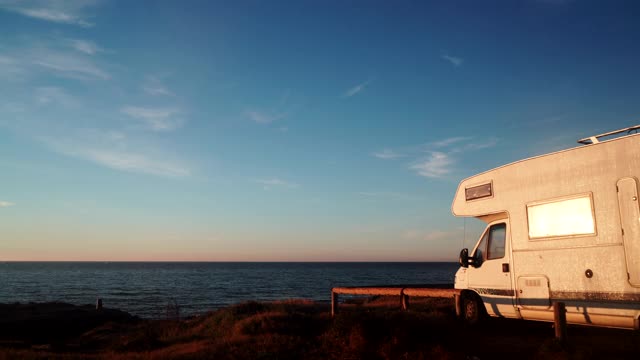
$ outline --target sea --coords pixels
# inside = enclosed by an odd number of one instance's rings
[[[0,264],[0,303],[63,302],[79,305],[96,304],[99,297],[105,308],[116,308],[140,317],[154,319],[166,317],[168,309],[178,307],[180,316],[193,316],[233,304],[250,301],[270,301],[292,299],[303,299],[321,302],[330,302],[331,287],[344,286],[406,285],[452,284],[459,264],[444,262],[399,262],[391,263],[369,262],[339,262],[333,263],[311,262],[5,262]]]

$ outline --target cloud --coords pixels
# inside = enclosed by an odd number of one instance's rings
[[[441,56],[441,58],[449,62],[456,67],[458,67],[462,65],[464,61],[465,60],[459,57],[452,56],[445,54]]]
[[[96,56],[91,56],[103,51],[96,43],[85,40],[63,38],[54,35],[41,37],[22,36],[19,45],[0,55],[0,75],[12,80],[26,80],[43,75],[52,75],[58,77],[85,80],[107,80],[111,78],[110,74],[99,65],[100,59]]]
[[[455,137],[446,138],[442,140],[435,141],[424,144],[400,147],[396,149],[386,148],[380,151],[374,152],[371,154],[375,157],[386,160],[407,157],[416,156],[427,152],[449,147],[452,145],[462,142],[467,142],[474,138],[471,137],[459,136]],[[468,145],[465,145],[461,148],[465,148]]]
[[[268,124],[280,119],[284,118],[285,114],[276,114],[265,112],[253,110],[249,110],[245,111],[245,116],[246,116],[253,121],[260,124]]]
[[[479,142],[473,141],[475,137],[463,136],[456,136],[447,138],[440,140],[418,145],[401,147],[400,150],[387,149],[371,154],[379,159],[394,159],[400,157],[410,157],[416,159],[409,165],[409,169],[415,171],[420,175],[429,178],[440,178],[449,174],[454,171],[455,165],[461,156],[465,153],[484,149],[496,146],[498,142],[498,138],[489,138]]]
[[[72,137],[42,137],[38,139],[55,152],[72,157],[86,160],[116,170],[137,173],[141,173],[167,177],[186,177],[192,175],[189,168],[175,161],[169,160],[161,154],[152,155],[130,150],[125,142],[126,136],[120,133],[112,131],[107,132],[95,130],[83,132],[80,136]]]
[[[181,119],[175,118],[175,115],[179,114],[180,110],[176,108],[154,108],[130,106],[126,106],[121,109],[121,112],[133,118],[142,122],[150,129],[154,131],[169,131],[174,130],[179,127],[185,122]]]
[[[24,77],[27,73],[26,69],[20,60],[14,57],[4,55],[0,55],[0,77],[7,79],[18,79]]]
[[[96,45],[95,43],[87,40],[74,39],[70,39],[71,46],[76,50],[82,53],[89,55],[93,55],[104,50]]]
[[[264,187],[267,191],[270,187],[278,187],[295,188],[299,186],[297,183],[290,182],[282,180],[278,178],[271,178],[269,179],[260,179],[253,181],[255,182],[264,185]]]
[[[29,0],[25,1],[5,0],[0,0],[0,9],[2,9],[20,14],[24,16],[45,21],[53,22],[57,23],[75,25],[85,27],[90,27],[94,24],[86,20],[84,13],[84,9],[96,4],[96,0],[67,0],[63,1],[53,0]]]
[[[448,146],[462,141],[466,141],[471,139],[471,137],[453,137],[430,143],[427,145],[437,148],[447,147]]]
[[[289,98],[291,94],[289,90],[285,90],[282,94],[271,106],[255,107],[251,106],[247,107],[243,113],[243,116],[256,123],[266,125],[287,118],[298,106],[290,104]]]
[[[387,160],[388,159],[394,159],[399,158],[405,156],[390,149],[382,149],[384,150],[378,152],[374,152],[373,155],[374,156],[378,158]]]
[[[479,142],[473,142],[473,137],[452,137],[446,139],[426,144],[424,147],[425,151],[429,154],[427,158],[411,165],[410,169],[416,171],[422,176],[430,178],[440,178],[452,172],[459,156],[464,153],[476,151],[493,147],[498,143],[498,139],[492,138]]]
[[[151,159],[144,155],[140,154],[109,150],[110,149],[86,149],[81,153],[77,153],[76,155],[94,162],[114,169],[126,171],[146,173],[156,175],[170,177],[184,177],[190,175],[189,169],[164,161]]]
[[[147,94],[156,96],[163,95],[169,96],[174,94],[165,87],[166,86],[158,85],[145,85],[144,84],[143,89]]]
[[[452,172],[456,162],[454,155],[480,150],[493,147],[499,142],[496,138],[491,138],[481,142],[471,142],[472,137],[454,137],[447,139],[427,144],[427,149],[444,148],[448,148],[446,152],[442,151],[437,151],[427,150],[429,155],[427,159],[418,162],[410,166],[411,169],[416,171],[422,176],[430,178],[437,178],[442,177]],[[459,146],[451,147],[451,145],[456,145],[463,141],[466,142]]]
[[[0,208],[13,206],[16,204],[11,202],[6,201],[0,201]]]
[[[410,166],[411,169],[416,171],[422,176],[430,178],[437,178],[445,176],[451,172],[451,166],[455,163],[446,153],[434,151],[430,153],[428,158],[416,164]]]
[[[41,50],[36,52],[29,57],[32,63],[57,74],[61,76],[77,79],[100,79],[105,80],[110,79],[111,76],[85,57],[81,57],[74,55],[51,50]]]
[[[342,97],[345,98],[351,97],[363,91],[371,82],[371,80],[367,80],[367,81],[357,85],[349,89],[345,92],[343,93]]]
[[[11,113],[15,114],[19,113],[23,113],[29,108],[23,104],[19,102],[6,101],[8,102],[4,102],[0,103],[0,113],[4,112],[7,113]],[[1,117],[3,118],[0,118],[0,125],[5,125],[8,121],[5,117]]]
[[[147,94],[155,96],[173,96],[174,94],[163,84],[159,78],[152,76],[148,76],[142,88]]]
[[[461,153],[471,151],[480,150],[493,147],[497,145],[498,139],[494,138],[490,138],[486,140],[481,142],[468,142],[461,146],[450,149],[449,153]],[[472,138],[467,138],[468,141]]]
[[[48,105],[60,105],[64,107],[75,107],[79,105],[78,99],[73,96],[69,94],[61,88],[57,87],[40,87],[35,89],[35,95],[36,103],[41,106]]]

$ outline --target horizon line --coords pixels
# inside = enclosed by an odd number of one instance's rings
[[[0,260],[0,263],[455,263],[458,261],[452,260],[449,261],[445,260],[367,260],[312,260],[308,261],[300,260],[262,260],[258,261],[242,260],[212,260],[208,261],[188,260]]]

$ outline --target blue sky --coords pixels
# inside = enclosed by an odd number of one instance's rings
[[[477,221],[452,217],[450,205],[458,183],[465,177],[518,159],[574,146],[578,138],[637,124],[640,111],[640,4],[634,1],[531,0],[513,1],[108,1],[22,1],[0,0],[0,260],[404,261],[455,260],[461,246],[471,246],[482,227]]]

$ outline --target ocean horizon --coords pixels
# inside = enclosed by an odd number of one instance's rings
[[[165,318],[167,305],[178,304],[181,316],[197,315],[226,306],[247,301],[270,301],[292,299],[302,299],[323,302],[329,302],[331,287],[347,286],[452,284],[458,264],[454,262],[363,262],[244,262],[240,261],[222,262],[146,261],[142,262],[120,261],[1,261],[0,266],[0,303],[63,302],[79,305],[95,304],[99,297],[106,308],[116,308],[144,318]]]

